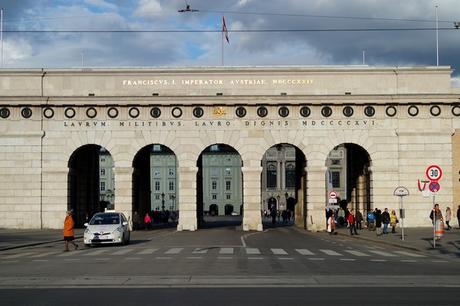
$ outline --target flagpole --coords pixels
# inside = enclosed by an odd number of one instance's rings
[[[221,37],[221,65],[224,66],[224,29],[223,24],[224,20],[224,16],[222,14],[222,22],[221,20],[222,24]]]
[[[438,5],[435,6],[436,18],[436,52],[437,62],[437,66],[439,66],[439,31],[438,14]]]
[[[2,69],[4,65],[4,61],[3,44],[3,8],[1,8],[0,11],[0,32],[1,50],[1,67]]]

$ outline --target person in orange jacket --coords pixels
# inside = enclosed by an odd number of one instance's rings
[[[64,223],[64,227],[63,232],[65,244],[65,250],[63,251],[69,251],[69,243],[73,244],[75,248],[75,250],[78,249],[78,245],[74,242],[74,221],[72,217],[72,210],[68,211],[67,210],[66,217]]]

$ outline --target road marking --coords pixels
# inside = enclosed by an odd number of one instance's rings
[[[153,248],[148,248],[150,249],[146,249],[137,253],[139,255],[150,255],[157,251],[159,249]]]
[[[386,252],[373,250],[369,250],[369,252],[383,256],[388,257],[395,257],[396,255]]]
[[[140,260],[143,258],[137,257],[126,257],[125,260]]]
[[[440,260],[433,260],[430,262],[437,263],[447,263],[450,261]]]
[[[96,256],[108,251],[107,249],[101,249],[103,250],[99,250],[93,251],[82,255],[87,256]]]
[[[59,252],[53,251],[51,252],[47,252],[35,255],[29,256],[32,258],[38,258],[47,256],[61,253]]]
[[[313,255],[315,254],[307,249],[295,249],[295,252],[296,250],[299,254],[304,255]]]
[[[420,254],[416,254],[404,251],[395,251],[393,252],[398,254],[405,255],[412,257],[419,257],[417,258],[423,257],[427,257],[425,256]]]
[[[64,261],[80,261],[80,259],[64,259]]]
[[[276,248],[272,248],[270,249],[274,255],[288,255],[288,254],[284,249]]]
[[[25,252],[27,253],[23,253],[8,255],[3,257],[2,259],[12,259],[22,257],[28,256],[36,253],[32,252]]]
[[[31,261],[35,262],[47,262],[50,260],[44,259],[35,259]]]
[[[112,254],[113,255],[124,255],[134,250],[135,249],[123,249],[118,251],[117,251]]]
[[[260,250],[257,248],[245,248],[246,252],[246,254],[251,255],[256,255],[260,254]]]
[[[15,260],[12,260],[14,261],[3,261],[0,263],[4,264],[15,263],[19,261]]]
[[[166,254],[178,254],[184,249],[182,248],[173,248],[169,249],[169,250],[164,253]]]
[[[186,257],[186,259],[192,259],[196,260],[203,259],[203,257],[199,256],[194,256],[196,257],[191,256],[190,257]]]
[[[234,250],[234,248],[220,248],[219,254],[233,254]]]
[[[196,248],[192,251],[192,254],[206,254],[209,250],[210,249]]]
[[[385,262],[388,260],[382,259],[372,259],[369,261],[374,262]]]
[[[368,254],[366,254],[359,251],[353,250],[343,250],[346,252],[356,256],[362,257],[367,256],[371,256]]]
[[[217,259],[226,260],[230,260],[234,258],[232,257],[218,256]]]
[[[308,258],[308,260],[317,261],[322,261],[326,259],[324,258]]]
[[[339,253],[332,250],[326,249],[322,249],[318,250],[320,251],[326,254],[326,255],[335,256],[343,256],[343,255]]]
[[[265,258],[261,257],[248,257],[248,260],[262,260]]]
[[[411,262],[409,263],[417,262],[417,260],[401,260],[401,262]]]
[[[281,260],[294,260],[294,258],[284,257],[279,257],[276,259]]]
[[[171,257],[155,257],[155,259],[162,260],[169,260],[173,258]]]
[[[340,261],[354,261],[357,259],[342,258],[344,259],[340,259]]]
[[[107,261],[110,259],[108,258],[96,258],[93,260],[98,261]]]

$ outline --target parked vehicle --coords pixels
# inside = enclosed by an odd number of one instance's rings
[[[105,212],[101,213],[96,213],[91,219],[89,223],[85,223],[86,229],[84,233],[84,244],[88,246],[100,244],[128,244],[130,240],[130,234],[128,221],[124,214],[119,212]]]

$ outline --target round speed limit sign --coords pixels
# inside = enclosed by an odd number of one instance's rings
[[[442,174],[442,169],[437,165],[431,165],[427,167],[426,172],[426,177],[431,181],[437,181],[441,179],[443,172]]]

